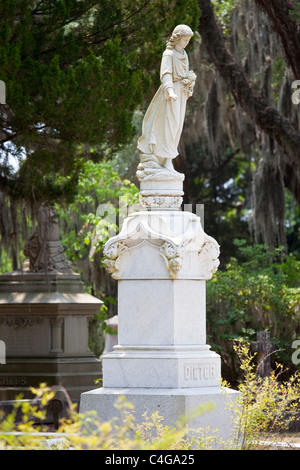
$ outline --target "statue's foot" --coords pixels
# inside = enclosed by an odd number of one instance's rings
[[[166,157],[164,164],[164,168],[174,174],[178,174],[176,175],[182,174],[178,172],[174,169],[174,167],[172,163],[172,159],[167,159]]]
[[[184,175],[176,171],[173,166],[171,159],[164,159],[149,154],[140,154],[140,163],[137,169],[137,176],[139,181],[154,180],[177,180],[184,181]]]
[[[171,159],[165,159],[164,167],[168,170],[171,171],[175,171],[172,163]]]

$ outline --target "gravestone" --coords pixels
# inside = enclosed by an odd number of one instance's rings
[[[213,402],[213,410],[198,417],[193,421],[192,426],[206,428],[208,434],[216,429],[219,437],[225,440],[231,438],[233,413],[228,406],[240,396],[237,391],[221,387],[221,358],[206,342],[206,283],[218,269],[219,245],[213,238],[205,233],[199,217],[191,212],[181,211],[184,175],[174,170],[171,160],[178,155],[177,147],[182,129],[186,103],[192,93],[195,76],[189,69],[188,57],[184,49],[193,33],[186,25],[177,25],[163,55],[161,69],[161,84],[144,117],[142,135],[138,142],[140,153],[140,163],[137,169],[137,176],[140,182],[140,211],[133,213],[126,218],[119,234],[109,239],[104,248],[104,262],[107,270],[118,283],[118,345],[103,357],[103,387],[81,394],[80,411],[96,410],[100,420],[108,420],[120,415],[114,405],[119,395],[124,395],[128,402],[134,404],[136,421],[143,422],[145,412],[149,414],[158,411],[164,420],[163,424],[174,426],[180,418],[192,412],[200,405]]]
[[[25,398],[33,397],[29,387],[38,387],[41,382],[45,382],[50,386],[58,385],[64,388],[73,401],[79,401],[82,392],[91,388],[102,373],[101,364],[89,347],[89,320],[98,312],[102,302],[98,299],[86,293],[79,274],[73,272],[60,243],[57,217],[53,207],[42,206],[39,210],[36,230],[29,239],[25,249],[26,254],[29,258],[29,269],[0,275],[0,338],[6,348],[6,364],[0,364],[0,400],[12,400],[21,392]]]
[[[6,347],[4,341],[0,340],[0,364],[5,364],[6,362]]]
[[[4,81],[0,80],[0,105],[5,105],[6,103],[6,86]]]
[[[268,377],[271,373],[272,369],[271,362],[271,356],[275,349],[275,344],[270,341],[270,333],[267,331],[257,331],[257,341],[250,343],[251,350],[257,354],[257,371],[258,375],[262,378]]]

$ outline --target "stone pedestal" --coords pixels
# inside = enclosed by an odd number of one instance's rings
[[[21,272],[6,273],[0,276],[0,338],[6,345],[6,364],[0,364],[0,400],[12,400],[21,392],[26,399],[32,397],[29,387],[37,387],[41,382],[45,382],[49,385],[59,385],[64,387],[73,401],[79,401],[81,393],[92,388],[95,380],[101,376],[101,363],[89,349],[88,344],[89,319],[96,314],[103,302],[84,292],[83,285],[78,274],[68,273],[45,273]]]
[[[209,446],[215,449],[225,449],[230,446],[231,440],[235,437],[232,427],[232,423],[234,419],[234,410],[231,406],[239,398],[239,392],[226,388],[205,386],[192,388],[114,388],[100,388],[82,394],[80,412],[95,410],[100,421],[109,421],[113,418],[119,424],[123,418],[117,406],[119,396],[125,397],[127,402],[134,406],[134,410],[129,412],[134,415],[136,424],[145,422],[145,412],[149,418],[155,411],[162,417],[164,426],[175,427],[180,420],[189,416],[195,416],[188,423],[190,430],[202,429],[208,438],[214,439],[213,441],[207,440]],[[204,411],[197,414],[198,406],[203,406]]]
[[[135,406],[137,420],[143,420],[143,412],[159,411],[168,425],[175,425],[181,416],[202,404],[212,402],[216,404],[215,411],[200,417],[195,425],[219,429],[219,436],[227,440],[231,431],[231,413],[226,408],[228,401],[236,400],[237,392],[221,388],[221,368],[220,357],[206,343],[206,311],[205,284],[218,268],[219,245],[203,231],[200,218],[189,212],[182,212],[173,208],[170,194],[167,199],[161,196],[162,210],[158,210],[159,199],[147,199],[150,204],[154,204],[155,210],[136,212],[127,218],[119,235],[110,239],[105,246],[104,254],[107,269],[118,282],[118,344],[113,351],[103,356],[103,388],[81,394],[81,412],[96,409],[101,419],[110,419],[118,415],[114,405],[118,395],[123,395]],[[153,197],[141,192],[141,199],[146,198]]]

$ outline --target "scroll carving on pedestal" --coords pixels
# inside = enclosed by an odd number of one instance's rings
[[[160,252],[163,256],[167,264],[169,274],[171,278],[175,276],[180,270],[182,268],[184,251],[184,247],[185,246],[181,245],[177,247],[173,245],[169,242],[165,242],[160,249]]]
[[[205,239],[204,243],[199,252],[199,260],[203,270],[206,279],[210,279],[217,270],[220,263],[219,258],[220,253],[220,249],[218,244],[215,239],[205,234]]]
[[[116,273],[114,272],[118,270],[118,264],[117,266],[118,258],[128,249],[126,246],[123,242],[118,241],[116,242],[105,246],[104,251],[104,263],[107,271],[111,274]]]

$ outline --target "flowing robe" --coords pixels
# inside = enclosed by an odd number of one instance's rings
[[[175,49],[166,49],[162,57],[160,73],[161,85],[152,100],[148,108],[144,117],[142,129],[142,135],[138,141],[138,148],[142,154],[151,155],[166,159],[174,159],[178,154],[178,146],[183,126],[185,115],[187,98],[191,96],[194,82],[196,77],[191,71],[189,74],[189,63],[186,51],[179,52]],[[169,98],[168,91],[169,87],[173,89],[178,98],[175,100]]]

